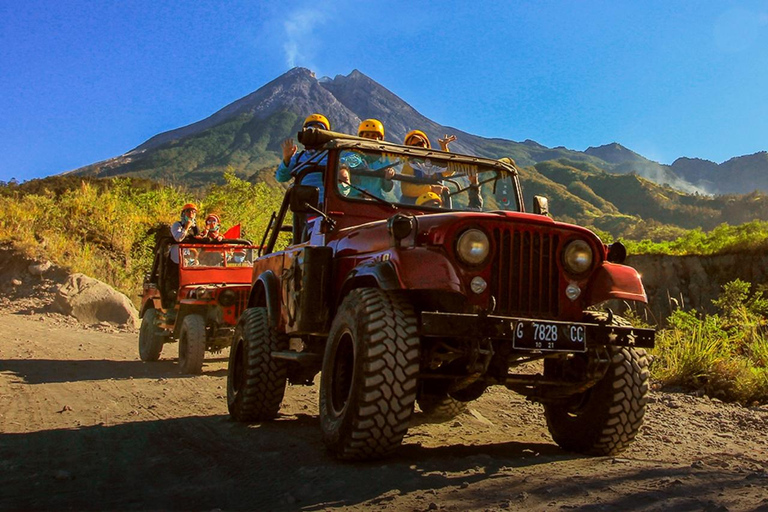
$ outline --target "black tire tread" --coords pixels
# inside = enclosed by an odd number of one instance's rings
[[[241,329],[245,355],[245,384],[240,391],[242,396],[237,400],[228,396],[229,411],[233,418],[242,422],[253,422],[274,419],[278,414],[285,392],[287,377],[286,362],[271,358],[272,351],[283,351],[288,349],[288,337],[272,328],[269,324],[266,308],[247,308],[242,315],[237,329]],[[232,367],[233,361],[231,356],[228,379],[232,378]],[[228,395],[232,387],[228,386]]]
[[[348,414],[352,415],[349,429],[329,446],[339,458],[347,460],[369,460],[386,456],[401,445],[412,415],[417,391],[417,380],[419,372],[419,342],[417,318],[409,301],[402,295],[373,288],[360,288],[352,291],[345,299],[340,309],[353,308],[353,315],[358,316],[363,338],[359,344],[362,349],[363,363],[362,387],[357,403],[348,403]]]
[[[141,322],[139,334],[139,351],[140,359],[145,362],[153,362],[158,360],[161,354],[163,346],[162,339],[158,334],[156,324],[157,312],[153,307],[145,311]]]
[[[183,374],[198,374],[202,373],[206,344],[205,320],[201,315],[195,314],[185,316],[182,322],[180,337],[184,339],[184,342],[179,341],[179,371]]]
[[[436,423],[445,422],[455,418],[467,411],[467,404],[446,395],[423,394],[416,400],[425,417],[430,422]]]
[[[587,414],[576,420],[564,418],[562,408],[555,404],[545,404],[545,413],[548,426],[554,440],[565,449],[592,455],[614,455],[624,450],[633,442],[643,423],[649,387],[649,361],[645,349],[623,347],[610,347],[611,361],[605,377],[594,386],[602,388],[593,396],[602,397],[596,414]],[[608,317],[598,313],[590,315],[594,321],[606,321]],[[614,317],[614,323],[618,325],[628,325],[627,321],[619,317]],[[577,429],[574,420],[582,423]],[[585,426],[589,433],[584,435]]]

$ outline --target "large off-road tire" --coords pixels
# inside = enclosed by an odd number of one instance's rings
[[[466,403],[457,400],[447,395],[426,394],[422,394],[417,401],[420,408],[428,422],[435,423],[441,423],[453,419],[467,411],[467,407]]]
[[[320,418],[324,444],[339,458],[349,460],[370,460],[388,455],[401,444],[414,409],[419,369],[419,338],[417,332],[417,318],[411,305],[404,296],[370,288],[353,290],[343,301],[333,321],[325,350],[320,387]]]
[[[200,374],[202,370],[206,346],[206,330],[205,319],[200,315],[192,314],[184,317],[180,331],[179,344],[179,371],[184,374]]]
[[[157,322],[157,310],[152,308],[146,310],[142,318],[139,334],[139,354],[142,361],[149,362],[158,361],[163,347],[163,337],[158,333]]]
[[[276,417],[283,399],[287,380],[287,372],[286,361],[271,358],[272,351],[284,351],[288,349],[288,337],[269,326],[266,307],[248,308],[242,314],[236,330],[230,352],[227,380],[227,396],[229,413],[235,421],[247,422],[268,420]]]
[[[590,389],[561,401],[545,404],[544,408],[548,427],[554,441],[566,450],[593,455],[611,455],[621,452],[632,443],[642,424],[646,406],[649,383],[648,359],[645,350],[625,347],[607,347],[610,360],[605,376]],[[627,323],[622,319],[616,318],[617,325]]]

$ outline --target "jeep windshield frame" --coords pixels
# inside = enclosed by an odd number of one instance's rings
[[[318,153],[329,154],[323,182],[327,189],[333,189],[336,197],[346,201],[354,201],[360,203],[387,203],[411,209],[431,211],[503,211],[525,212],[521,188],[518,180],[519,172],[514,164],[492,159],[414,146],[408,146],[358,137],[351,135],[314,128],[298,131],[297,138],[305,147]],[[345,150],[372,155],[379,154],[401,162],[400,166],[395,165],[395,175],[391,181],[398,183],[408,182],[426,185],[432,184],[433,180],[422,180],[402,175],[402,167],[407,163],[428,161],[437,167],[470,170],[463,174],[454,172],[439,179],[447,182],[450,196],[469,196],[469,177],[473,168],[478,176],[484,205],[479,208],[467,208],[469,201],[457,201],[448,208],[423,206],[401,201],[402,194],[392,194],[388,197],[373,192],[384,201],[375,201],[371,198],[349,198],[339,187],[340,156]],[[489,193],[496,194],[500,180],[505,180],[505,190],[502,195],[506,201],[485,201]],[[385,179],[383,165],[374,169],[375,173],[367,176],[373,179]],[[302,177],[309,173],[309,169],[298,168],[297,173]]]
[[[334,179],[336,194],[345,200],[360,201],[383,200],[396,206],[434,211],[506,211],[523,212],[524,208],[516,168],[504,162],[414,147],[363,143],[359,141],[335,141],[325,146],[335,146]]]

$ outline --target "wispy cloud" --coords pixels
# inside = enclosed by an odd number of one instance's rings
[[[304,7],[290,13],[284,23],[286,41],[283,46],[287,65],[292,68],[298,65],[310,67],[312,58],[319,45],[316,30],[327,18],[326,12],[318,8]]]

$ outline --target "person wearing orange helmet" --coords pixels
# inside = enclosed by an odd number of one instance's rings
[[[292,138],[288,137],[281,143],[282,153],[282,159],[275,173],[275,177],[278,182],[286,182],[295,177],[293,173],[294,169],[301,163],[310,159],[317,152],[314,150],[304,150],[299,152],[297,147]],[[305,120],[303,126],[304,129],[315,128],[326,130],[330,130],[330,123],[326,117],[321,114],[315,113],[308,116]],[[319,190],[319,202],[322,203],[324,194],[323,183],[323,176],[322,172],[313,172],[308,174],[303,178],[302,185],[316,186]],[[324,169],[327,164],[327,157],[323,157],[317,164]]]
[[[189,238],[200,240],[203,238],[199,229],[196,223],[197,207],[194,203],[187,203],[182,207],[180,220],[174,223],[171,227],[171,234],[176,242],[181,242]],[[178,245],[172,245],[170,249],[170,257],[174,264],[179,264]]]
[[[432,166],[426,162],[422,163],[414,159],[403,165],[402,174],[406,176],[411,176],[422,179],[433,179],[436,183],[414,183],[405,181],[401,182],[402,202],[409,204],[418,204],[418,199],[431,192],[441,198],[447,190],[445,186],[437,182],[439,178],[453,175],[455,171],[448,169]],[[420,147],[431,150],[431,144],[426,133],[420,130],[410,130],[404,138],[404,145]],[[446,135],[438,140],[442,150],[448,152],[450,143],[456,140],[456,135]],[[442,200],[438,206],[442,206]]]
[[[182,207],[180,220],[174,223],[170,228],[171,234],[176,243],[170,246],[168,255],[170,258],[171,263],[165,272],[164,284],[161,287],[164,293],[175,293],[178,287],[179,281],[179,248],[178,243],[186,241],[199,241],[203,238],[199,229],[196,224],[197,206],[193,203],[187,203]]]
[[[207,240],[220,242],[224,238],[220,231],[220,220],[217,214],[210,214],[206,216],[205,223],[205,227],[201,235]]]

